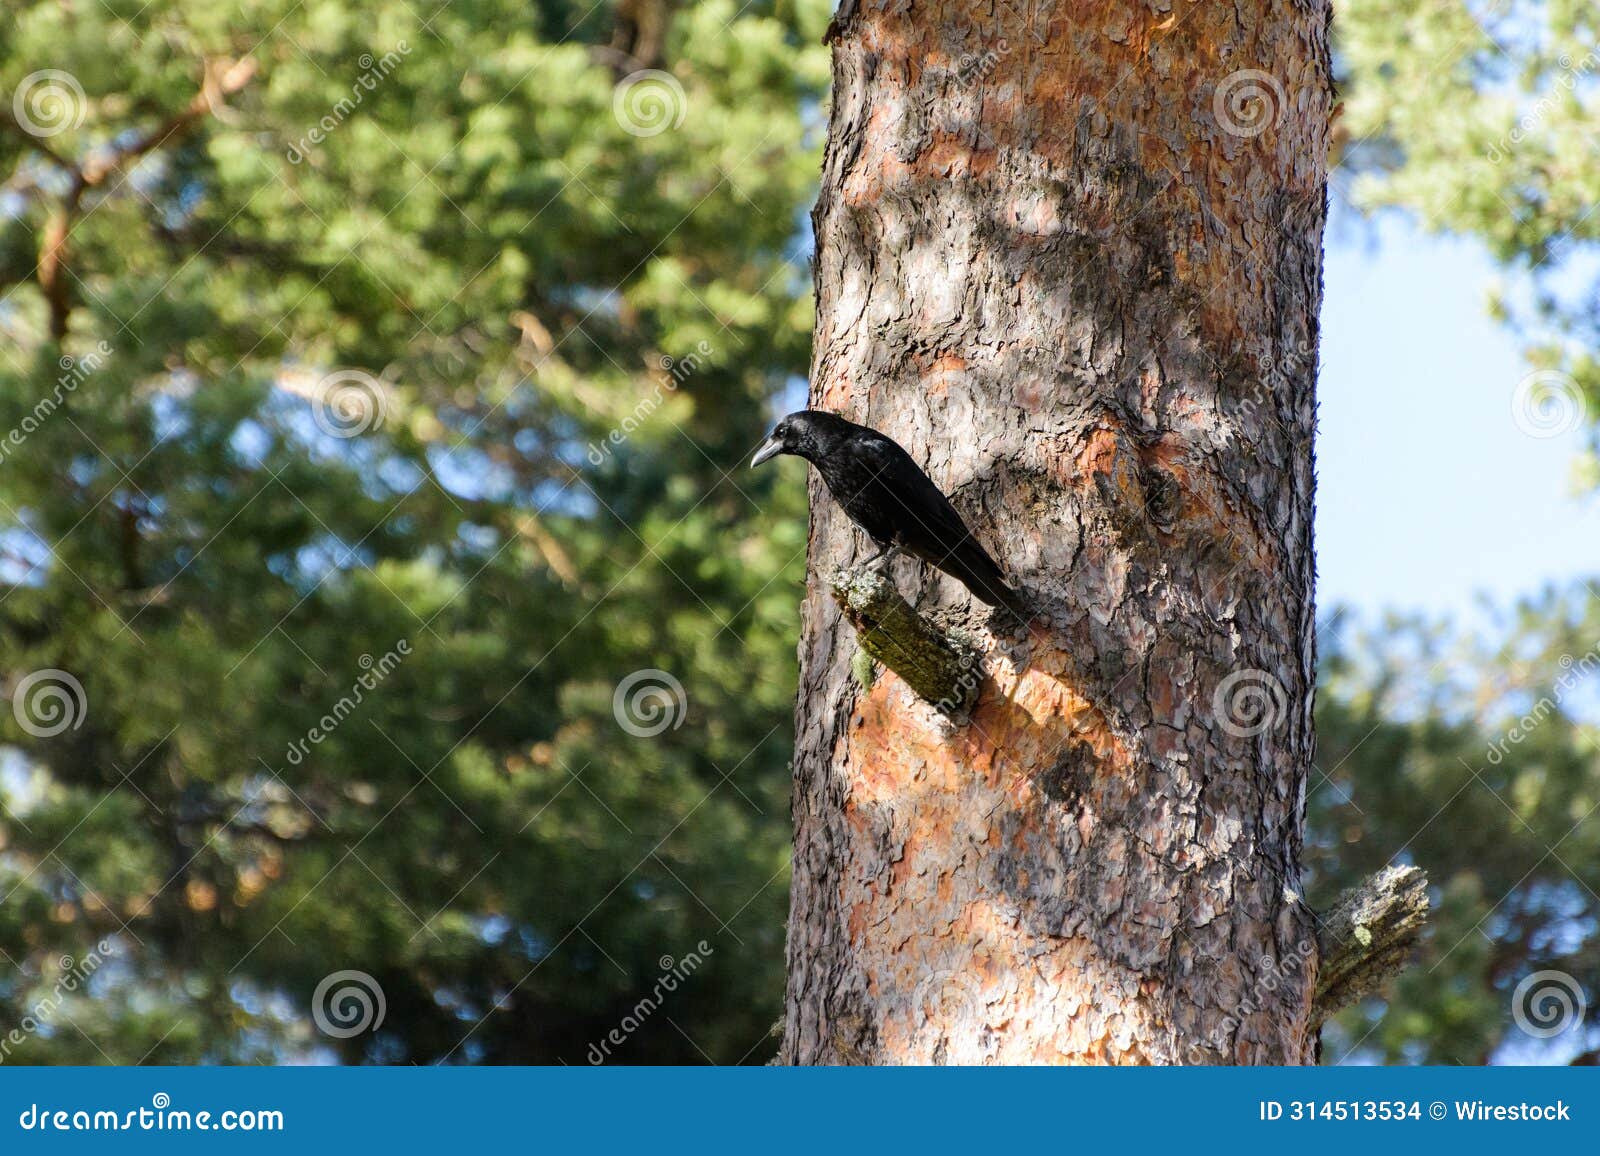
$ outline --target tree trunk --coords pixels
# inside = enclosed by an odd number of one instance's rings
[[[897,585],[925,615],[978,641],[986,677],[969,718],[936,709],[890,670],[866,680],[853,631],[828,592],[829,571],[870,549],[813,477],[809,592],[804,606],[795,772],[795,850],[783,1063],[1306,1063],[1313,1059],[1314,924],[1298,895],[1304,787],[1312,753],[1314,375],[1331,94],[1325,2],[1045,4],[846,2],[835,23],[834,97],[816,230],[817,335],[811,401],[896,437],[943,488],[1037,609],[1025,632],[914,560],[896,563]]]

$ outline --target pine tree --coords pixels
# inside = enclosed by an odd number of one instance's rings
[[[891,672],[865,685],[852,674],[858,634],[831,601],[825,568],[851,557],[855,534],[816,487],[797,729],[796,841],[784,1058],[791,1062],[1302,1063],[1314,1054],[1315,923],[1299,896],[1302,802],[1312,751],[1313,640],[1311,522],[1315,350],[1331,90],[1324,5],[1098,9],[1087,22],[1050,9],[1007,11],[954,3],[906,8],[862,3],[837,24],[833,114],[817,219],[818,321],[811,401],[885,430],[927,466],[1036,605],[1027,632],[978,613],[958,587],[903,565],[899,579],[981,645],[986,683],[968,719],[947,717]]]

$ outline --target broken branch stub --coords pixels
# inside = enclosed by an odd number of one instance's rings
[[[1359,886],[1343,894],[1329,914],[1321,922],[1318,937],[1321,959],[1313,1005],[1314,1027],[1373,992],[1405,968],[1420,937],[1429,909],[1426,874],[1414,866],[1389,866],[1370,877]]]
[[[917,695],[949,715],[963,715],[975,700],[983,677],[978,650],[943,630],[918,613],[899,593],[889,579],[876,571],[863,568],[836,570],[828,580],[833,595],[856,632],[862,650],[897,674]]]

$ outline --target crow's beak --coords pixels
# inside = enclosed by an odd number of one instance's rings
[[[758,449],[751,461],[751,469],[758,466],[784,451],[783,443],[776,436],[769,436]]]

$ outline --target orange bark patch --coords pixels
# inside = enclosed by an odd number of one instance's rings
[[[919,157],[914,170],[921,176],[944,180],[960,177],[982,178],[995,168],[997,153],[995,149],[975,150],[965,141],[948,133],[935,133],[930,146]]]
[[[938,357],[921,372],[921,382],[924,392],[931,396],[940,396],[947,392],[951,384],[958,382],[969,367],[969,363],[963,358],[954,354],[945,354]]]
[[[848,413],[851,407],[852,382],[848,374],[838,374],[830,378],[820,397],[820,408],[839,413]]]
[[[1143,487],[1139,477],[1139,464],[1137,458],[1122,436],[1113,430],[1102,428],[1092,432],[1085,448],[1080,452],[1076,464],[1077,478],[1081,484],[1101,479],[1116,495],[1121,505],[1129,509],[1142,509],[1145,501]]]
[[[1129,759],[1096,708],[1073,687],[1060,652],[1045,651],[1018,673],[995,670],[967,727],[949,728],[932,708],[920,703],[907,710],[908,688],[891,672],[885,672],[858,706],[858,723],[842,735],[836,757],[850,767],[853,805],[925,803],[933,795],[959,796],[977,786],[1015,792],[1014,802],[1030,794],[1023,771],[1050,767],[1049,755],[1069,742],[1086,743],[1101,761],[1121,769]]]

